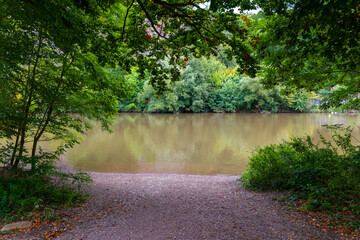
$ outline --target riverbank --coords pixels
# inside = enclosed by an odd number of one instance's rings
[[[237,176],[208,176],[161,174],[117,174],[91,173],[93,180],[90,191],[91,197],[88,202],[78,208],[61,211],[62,220],[44,225],[38,229],[31,230],[11,239],[42,239],[47,236],[57,239],[195,239],[313,239],[341,239],[341,235],[334,230],[319,225],[316,220],[304,214],[293,212],[286,207],[273,200],[277,197],[277,193],[260,193],[248,192],[240,187]]]

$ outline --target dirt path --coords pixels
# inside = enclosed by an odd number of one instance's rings
[[[157,239],[265,239],[340,239],[339,235],[335,232],[323,230],[308,223],[310,219],[301,214],[291,212],[275,201],[272,194],[266,194],[252,193],[239,188],[238,177],[234,176],[199,176],[177,175],[135,174],[111,174],[91,173],[94,180],[91,191],[92,197],[83,207],[69,210],[69,215],[77,217],[65,219],[74,226],[69,230],[64,232],[55,239],[74,239],[108,239],[113,240],[144,239],[148,240]],[[29,232],[18,239],[42,239],[34,232]]]

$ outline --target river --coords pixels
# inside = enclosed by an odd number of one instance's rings
[[[355,136],[360,137],[359,126],[360,118],[358,114],[330,114],[321,113],[297,114],[293,113],[273,114],[257,114],[245,113],[223,114],[157,114],[121,113],[112,128],[114,133],[103,132],[99,125],[95,125],[93,130],[88,132],[83,141],[73,149],[69,149],[65,156],[68,161],[77,170],[97,172],[132,173],[163,173],[186,174],[215,175],[221,174],[228,175],[239,175],[246,169],[252,149],[256,147],[280,142],[282,139],[287,140],[295,136],[303,136],[307,134],[318,140],[317,131],[323,131],[322,124],[341,124],[355,126],[354,131]]]

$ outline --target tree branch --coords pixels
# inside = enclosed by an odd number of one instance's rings
[[[136,0],[133,0],[129,7],[127,9],[126,15],[125,15],[123,27],[122,32],[121,39],[125,38],[124,37],[126,24],[128,13],[129,15],[129,12],[135,1]]]
[[[174,7],[180,7],[191,6],[191,5],[193,6],[194,4],[192,0],[188,0],[190,1],[187,3],[169,3],[159,0],[154,0],[154,3],[161,5],[166,5]]]
[[[195,24],[191,23],[187,18],[188,18],[192,19],[187,15],[182,15],[175,11],[171,9],[172,5],[166,3],[161,1],[158,2],[160,2],[159,5],[160,5],[166,9],[170,12],[174,14],[175,17],[179,17],[185,21],[188,25],[192,26],[201,37],[207,40],[209,40],[209,38],[208,38],[202,34]]]
[[[142,0],[138,0],[136,1],[140,4],[139,5],[144,12],[150,22],[151,25],[154,31],[160,36],[164,38],[166,38],[166,36],[161,34],[162,33],[159,33],[155,26],[153,21],[150,15],[149,14],[141,1]]]
[[[201,37],[209,41],[211,41],[210,39],[201,33],[199,29],[193,22],[193,18],[188,15],[183,9],[179,8],[180,7],[189,6],[193,6],[202,9],[192,1],[188,1],[190,2],[186,4],[172,4],[159,0],[155,0],[153,1],[166,9],[170,12],[174,14],[174,16],[182,18],[188,25],[192,26]],[[201,24],[200,28],[211,34],[211,35],[219,40],[223,40],[222,38],[215,34],[207,28]],[[173,8],[177,10],[182,12],[184,14],[180,14],[172,9],[170,8]],[[207,19],[200,19],[203,21],[207,21]],[[210,16],[214,17],[211,13]]]

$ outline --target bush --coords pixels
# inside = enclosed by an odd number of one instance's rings
[[[315,144],[309,136],[301,138],[294,138],[289,141],[283,141],[282,143],[255,149],[250,159],[249,168],[243,175],[241,179],[245,187],[257,190],[289,190],[292,194],[305,200],[305,207],[309,209],[315,209],[326,210],[334,212],[348,210],[358,217],[360,216],[360,147],[352,144],[351,128],[343,128],[339,125],[327,126],[331,133],[331,140],[327,140],[320,134],[321,143]]]
[[[170,79],[164,79],[164,86],[166,91],[158,92],[151,83],[151,76],[148,72],[142,79],[135,69],[125,77],[125,85],[129,88],[128,93],[128,98],[119,99],[119,111],[139,111],[164,113],[173,112],[239,112],[243,111],[262,112],[297,111],[308,111],[310,106],[310,100],[313,96],[309,93],[303,90],[289,89],[279,86],[268,89],[263,86],[261,78],[251,78],[244,75],[240,76],[235,74],[236,70],[234,66],[230,68],[224,65],[214,57],[209,59],[203,58],[193,58],[186,64],[186,69],[182,71],[180,81],[174,82]]]
[[[4,171],[2,176],[0,178],[0,201],[1,219],[6,218],[16,218],[35,210],[44,210],[77,204],[87,199],[87,194],[80,190],[85,182],[90,182],[91,180],[88,174],[80,173],[72,174],[68,174],[57,172],[53,172],[47,171],[46,174],[38,172],[36,173],[28,171],[20,171],[16,172],[12,171]]]

